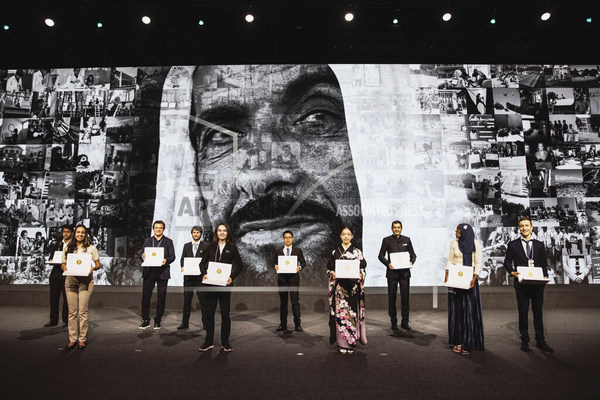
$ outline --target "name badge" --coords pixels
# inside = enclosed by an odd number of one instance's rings
[[[534,267],[535,265],[534,266],[534,261],[533,259],[529,259],[528,262],[529,267]]]

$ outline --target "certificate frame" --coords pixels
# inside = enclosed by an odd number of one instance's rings
[[[544,285],[549,282],[549,278],[544,278],[543,273],[543,269],[540,267],[535,267],[517,266],[517,272],[519,272],[518,278],[518,282],[522,284]]]
[[[142,264],[142,267],[162,267],[162,262],[164,258],[164,247],[145,247],[144,252],[146,256]]]
[[[397,252],[388,254],[390,258],[390,262],[394,270],[406,269],[413,268],[410,264],[410,252]]]
[[[278,267],[277,274],[288,273],[297,273],[298,261],[296,256],[284,256],[280,255],[278,258]]]
[[[356,259],[354,260],[341,259],[337,259],[335,265],[335,275],[336,279],[360,279],[360,261]]]
[[[466,290],[470,289],[470,283],[473,278],[474,268],[469,266],[457,265],[450,265],[448,268],[448,278],[444,285],[444,286],[457,289],[462,289]]]
[[[215,262],[209,262],[207,272],[207,279],[203,280],[203,283],[206,284],[218,286],[227,286],[227,281],[231,274],[232,264]]]
[[[51,259],[48,260],[48,264],[56,265],[58,264],[62,264],[62,259],[64,252],[62,251],[55,251],[52,256]]]
[[[90,271],[92,267],[92,255],[88,253],[68,253],[67,256],[66,270],[63,273],[63,275],[68,276],[75,276],[86,277],[90,275]]]
[[[184,258],[183,269],[183,275],[186,276],[201,276],[200,265],[202,258],[202,257],[186,257]]]

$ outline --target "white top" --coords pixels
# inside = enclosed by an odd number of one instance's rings
[[[448,258],[447,269],[449,265],[462,265],[463,261],[463,254],[460,250],[458,244],[458,239],[454,238],[451,242]],[[482,265],[482,259],[481,246],[479,241],[475,240],[475,251],[473,254],[473,260],[474,274],[479,275],[481,271]]]

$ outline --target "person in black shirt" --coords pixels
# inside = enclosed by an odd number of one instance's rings
[[[387,237],[383,239],[378,258],[386,267],[386,276],[388,284],[388,313],[391,319],[391,329],[397,330],[397,318],[396,305],[397,287],[400,286],[401,300],[401,326],[403,329],[410,330],[409,321],[409,294],[411,273],[409,268],[403,269],[393,269],[389,256],[391,253],[402,252],[408,252],[410,255],[410,265],[412,266],[416,260],[416,256],[410,238],[401,235],[402,229],[402,223],[398,220],[392,221],[392,229],[393,235]],[[386,259],[386,252],[389,257]]]
[[[210,288],[205,285],[205,289],[213,289],[203,291],[205,308],[202,313],[205,319],[206,338],[204,344],[197,350],[203,352],[212,349],[214,345],[215,313],[217,304],[219,302],[222,321],[221,322],[221,343],[224,351],[229,352],[234,351],[229,340],[231,328],[230,308],[231,290],[227,288],[214,287]],[[234,279],[239,275],[243,268],[239,252],[236,246],[233,242],[233,237],[230,226],[224,222],[220,222],[216,227],[213,243],[209,244],[204,254],[200,267],[203,277],[203,281],[207,279],[208,266],[209,262],[227,263],[232,265],[231,274],[227,281],[228,286],[232,285]]]
[[[49,248],[49,262],[54,264],[49,277],[50,295],[50,321],[43,326],[46,327],[58,326],[59,314],[59,305],[61,293],[63,298],[62,317],[62,321],[66,327],[68,320],[68,308],[65,289],[65,277],[61,268],[62,258],[57,260],[53,260],[54,253],[57,251],[63,252],[70,241],[72,236],[72,228],[69,226],[62,226],[62,239]]]
[[[201,310],[204,311],[203,298],[199,290],[202,283],[201,275],[197,276],[189,275],[184,275],[184,298],[182,322],[176,329],[187,329],[189,326],[189,320],[191,312],[191,306],[194,292],[195,290],[201,306]],[[181,272],[184,272],[184,258],[189,257],[203,257],[205,251],[208,245],[206,242],[201,241],[203,231],[201,226],[194,226],[191,230],[193,241],[185,244],[180,258]],[[205,318],[203,314],[202,319],[203,327],[205,327]]]

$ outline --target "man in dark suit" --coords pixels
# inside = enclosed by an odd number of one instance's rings
[[[409,299],[410,281],[411,273],[410,268],[402,269],[394,269],[389,258],[389,254],[399,252],[408,252],[411,267],[417,259],[410,238],[401,235],[402,229],[402,223],[398,220],[392,221],[392,230],[393,234],[383,239],[378,258],[386,267],[386,276],[388,284],[388,313],[391,319],[391,328],[397,331],[397,316],[396,305],[397,289],[400,285],[401,301],[401,326],[403,329],[410,330],[409,321]],[[386,259],[386,252],[388,256]]]
[[[63,300],[62,315],[62,320],[65,326],[66,326],[68,318],[68,308],[65,289],[65,277],[61,268],[62,258],[58,260],[58,264],[53,263],[53,258],[55,251],[64,251],[64,250],[70,241],[72,236],[72,228],[69,226],[62,226],[62,239],[49,248],[49,262],[53,264],[53,267],[49,277],[50,295],[50,321],[43,326],[46,327],[58,326],[60,296],[62,295]]]
[[[278,255],[289,256],[297,256],[297,260],[298,264],[296,268],[296,273],[278,273],[278,281],[280,301],[280,324],[276,331],[287,331],[288,299],[288,292],[292,303],[292,310],[294,318],[295,330],[302,333],[299,299],[299,271],[306,267],[306,263],[301,248],[291,246],[294,238],[293,234],[290,230],[286,230],[283,234],[284,247]],[[279,271],[278,260],[275,260],[275,269]],[[282,289],[285,287],[292,288],[291,291],[288,289]]]
[[[505,269],[510,275],[514,277],[514,284],[517,300],[519,316],[519,329],[521,336],[521,350],[528,352],[530,339],[528,331],[528,313],[530,300],[533,314],[533,318],[537,347],[548,353],[552,353],[553,349],[548,346],[545,340],[544,334],[542,308],[544,291],[545,285],[539,285],[519,283],[518,278],[517,266],[533,266],[542,268],[544,277],[548,277],[547,261],[544,243],[540,241],[533,239],[531,235],[532,225],[531,220],[527,217],[522,217],[519,221],[519,229],[522,237],[509,242],[507,248],[504,264]]]
[[[182,322],[176,329],[187,329],[189,326],[189,320],[191,312],[191,306],[194,292],[195,290],[201,306],[201,310],[204,310],[203,297],[200,293],[199,289],[202,284],[202,279],[201,275],[196,276],[190,275],[184,275],[184,298]],[[181,271],[184,272],[184,258],[188,257],[199,258],[203,257],[204,250],[207,248],[208,244],[201,241],[203,231],[201,226],[194,226],[191,230],[193,241],[185,244],[180,259],[181,267]],[[203,314],[202,319],[203,328],[205,325],[205,319]]]
[[[142,301],[142,323],[138,329],[146,329],[150,327],[150,303],[155,284],[157,287],[157,306],[156,315],[154,321],[154,329],[157,330],[161,329],[161,320],[164,313],[167,285],[170,278],[170,265],[175,259],[175,253],[172,240],[164,235],[165,225],[163,221],[155,221],[153,224],[153,230],[154,234],[152,237],[145,239],[143,246],[138,253],[139,256],[142,261],[146,259],[145,249],[148,247],[164,247],[164,258],[160,267],[142,267],[143,286]]]

